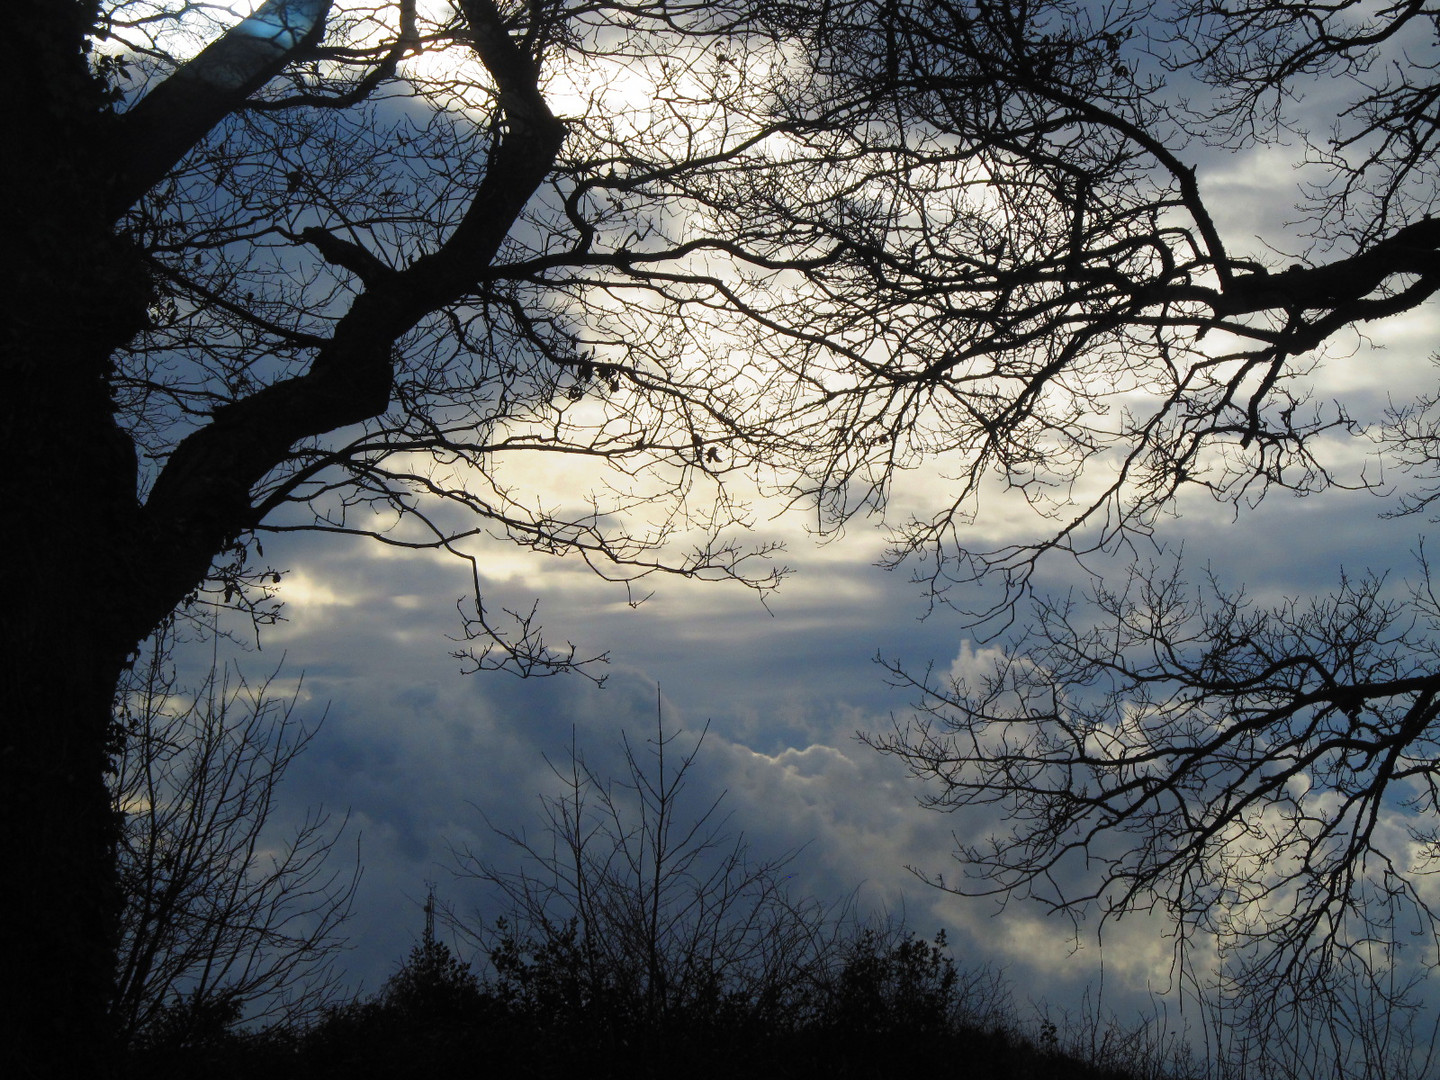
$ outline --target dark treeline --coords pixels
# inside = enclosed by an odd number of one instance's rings
[[[598,985],[587,964],[588,944],[570,927],[557,927],[549,940],[521,939],[501,926],[489,973],[482,979],[448,947],[427,934],[378,994],[331,1008],[307,1028],[279,1024],[256,1031],[239,1031],[225,1009],[194,1009],[179,1003],[128,1052],[126,1075],[157,1080],[174,1076],[304,1078],[424,1077],[481,1073],[535,1077],[836,1077],[927,1074],[940,1069],[973,1078],[1122,1080],[1180,1074],[1129,1045],[1093,1061],[1063,1051],[1055,1025],[1044,1023],[1031,1038],[993,1012],[1000,983],[991,973],[967,979],[945,949],[944,935],[929,943],[905,928],[856,927],[835,952],[832,963],[793,975],[785,994],[711,993],[657,1007],[653,993],[633,993],[602,972]]]

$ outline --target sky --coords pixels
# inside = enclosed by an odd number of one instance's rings
[[[1104,979],[1104,1006],[1128,1018],[1150,1009],[1171,984],[1172,946],[1158,917],[1135,917],[1107,927],[1102,947],[1090,925],[1080,932],[1031,905],[954,897],[923,884],[907,867],[953,874],[955,844],[993,824],[977,814],[941,815],[916,806],[917,787],[898,764],[860,743],[856,732],[882,733],[910,715],[908,696],[887,686],[876,654],[912,667],[972,668],[988,648],[956,613],[928,607],[907,566],[889,572],[876,566],[887,542],[883,522],[857,520],[836,541],[816,543],[802,515],[772,519],[760,514],[756,539],[783,541],[791,577],[765,602],[735,585],[652,578],[653,597],[633,608],[623,587],[597,580],[582,563],[519,552],[496,541],[476,553],[490,607],[538,608],[548,637],[610,656],[604,688],[575,676],[522,681],[504,673],[465,674],[452,653],[461,626],[455,605],[470,589],[469,567],[443,554],[405,552],[356,539],[292,533],[264,537],[266,562],[283,570],[284,620],[255,640],[239,625],[231,658],[253,677],[285,664],[276,688],[295,688],[301,714],[325,724],[288,775],[270,835],[280,837],[316,805],[345,815],[364,870],[342,966],[355,991],[376,991],[420,936],[427,889],[472,925],[505,913],[483,887],[456,874],[455,849],[475,850],[503,866],[514,855],[490,828],[536,829],[540,795],[558,793],[545,759],[565,760],[573,738],[599,775],[622,775],[621,735],[640,743],[654,732],[658,696],[666,729],[692,736],[709,725],[687,797],[699,809],[723,793],[730,828],[764,858],[794,851],[792,888],[829,902],[852,896],[859,912],[900,914],[923,937],[945,928],[961,966],[993,965],[1006,971],[1021,1010],[1080,1010]],[[1335,491],[1301,500],[1279,492],[1239,514],[1198,494],[1184,498],[1156,533],[1166,547],[1262,600],[1325,593],[1345,571],[1370,567],[1413,576],[1412,553],[1430,526],[1420,518],[1380,519],[1392,503],[1382,494]],[[1433,306],[1367,329],[1370,340],[1338,352],[1316,375],[1316,395],[1341,397],[1361,421],[1379,421],[1388,398],[1403,399],[1434,381],[1428,358],[1438,321]],[[1199,181],[1226,237],[1271,237],[1293,199],[1295,178],[1265,152],[1202,159]],[[1037,524],[1013,504],[991,504],[980,523],[990,541],[1032,538]],[[1361,440],[1332,439],[1324,452],[1342,471],[1367,465],[1370,448]],[[923,497],[937,477],[923,469],[901,477],[895,503]],[[1042,575],[1055,592],[1084,583],[1075,567],[1055,562]]]
[[[469,568],[446,555],[399,552],[364,541],[294,533],[265,539],[267,561],[284,569],[284,619],[237,659],[248,673],[266,673],[284,658],[280,688],[298,685],[301,715],[326,717],[321,731],[287,776],[274,836],[315,806],[347,813],[364,871],[342,967],[351,988],[375,991],[420,936],[427,889],[474,927],[505,913],[492,892],[457,875],[456,849],[469,849],[505,868],[519,868],[513,851],[489,828],[539,829],[539,795],[560,793],[544,759],[566,761],[572,738],[600,776],[623,777],[622,732],[638,743],[654,734],[658,693],[666,729],[692,736],[710,724],[686,797],[696,812],[723,793],[729,828],[765,858],[797,850],[789,886],[830,903],[851,896],[858,912],[900,914],[923,937],[945,929],[961,966],[1001,968],[1015,988],[1021,1017],[1079,1012],[1103,980],[1103,1007],[1128,1020],[1151,1012],[1171,986],[1172,945],[1159,918],[1131,917],[1105,928],[1102,948],[1092,924],[1076,929],[1033,905],[954,897],[921,883],[906,867],[953,876],[955,843],[992,823],[975,814],[942,815],[915,805],[920,790],[898,764],[860,743],[856,732],[882,733],[911,715],[908,695],[887,686],[876,653],[912,667],[969,668],[998,644],[979,642],[956,613],[928,608],[908,569],[881,570],[884,528],[857,523],[840,541],[816,545],[797,519],[765,522],[765,532],[788,543],[783,559],[795,572],[763,606],[749,590],[723,584],[662,580],[648,601],[632,609],[623,588],[597,580],[581,563],[519,553],[496,543],[481,564],[488,603],[516,607],[538,600],[547,636],[611,655],[603,689],[576,675],[527,680],[496,673],[465,674],[452,656]],[[1232,508],[1190,499],[1156,537],[1260,599],[1323,593],[1346,571],[1368,566],[1414,576],[1410,557],[1425,526],[1414,518],[1381,522],[1385,501],[1370,494],[1336,492],[1302,500],[1280,493],[1235,519]],[[1339,383],[1374,383],[1349,400],[1382,399],[1388,371],[1357,356],[1333,373]],[[1071,567],[1055,564],[1046,573],[1054,590],[1082,584]]]

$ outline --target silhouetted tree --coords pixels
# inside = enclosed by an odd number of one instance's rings
[[[124,732],[111,785],[117,812],[123,816],[118,868],[123,902],[113,1025],[122,1043],[178,1037],[186,1016],[204,1024],[221,1013],[233,1019],[297,1023],[329,1003],[337,989],[330,961],[345,942],[339,933],[349,914],[361,870],[334,865],[342,828],[317,809],[286,840],[275,837],[272,816],[285,774],[319,729],[295,717],[295,695],[287,701],[274,696],[273,676],[254,685],[217,657],[198,686],[183,686],[175,669],[176,627],[169,622],[149,641],[144,658],[122,683],[117,720]]]
[[[903,1031],[908,1038],[949,1031],[957,1019],[959,977],[942,930],[930,944],[903,927],[865,927],[844,943],[839,953],[839,968],[827,981],[822,1023],[849,1038]]]
[[[607,780],[595,775],[575,746],[567,765],[550,767],[564,794],[541,797],[546,823],[543,838],[530,839],[522,832],[495,830],[523,859],[512,869],[468,849],[458,853],[459,872],[493,885],[510,912],[496,924],[469,930],[489,953],[500,996],[539,1016],[577,1018],[592,1014],[601,1027],[655,1028],[710,1023],[734,1010],[758,1024],[787,1024],[799,1011],[842,936],[841,919],[815,900],[794,898],[785,884],[788,859],[754,860],[743,837],[726,834],[718,798],[692,809],[682,797],[705,732],[675,761],[676,732],[666,732],[659,714],[645,758],[624,738],[627,777]]]
[[[1212,580],[1195,589],[1172,567],[1135,567],[1126,581],[1096,588],[1088,600],[1038,601],[1023,649],[1000,651],[961,677],[914,676],[891,664],[893,681],[918,692],[918,720],[871,742],[934,784],[922,801],[937,808],[997,807],[1001,822],[959,850],[973,877],[930,876],[940,886],[965,893],[1016,893],[1076,915],[1097,906],[1107,917],[1159,905],[1198,956],[1180,952],[1181,979],[1213,995],[1213,1052],[1256,1068],[1327,1075],[1333,1056],[1356,1075],[1424,1075],[1411,1054],[1429,1043],[1423,1016],[1412,1015],[1440,935],[1424,875],[1437,842],[1434,710],[1426,685],[1437,662],[1437,606],[1427,587],[1406,598],[1386,595],[1381,577],[1346,580],[1333,598],[1265,606],[1225,592]]]
[[[0,630],[9,700],[0,776],[8,800],[0,857],[17,886],[6,891],[4,968],[28,988],[0,1031],[20,1073],[97,1068],[106,1060],[121,903],[113,858],[121,829],[107,790],[113,694],[132,654],[177,605],[237,604],[264,620],[278,572],[264,564],[256,528],[342,530],[405,546],[452,547],[488,530],[542,552],[577,554],[612,578],[666,571],[771,585],[777,573],[724,535],[743,516],[722,477],[755,457],[744,445],[770,380],[750,378],[749,341],[779,332],[785,317],[764,284],[793,263],[761,222],[740,231],[713,222],[718,179],[730,164],[761,177],[777,167],[755,151],[778,126],[754,84],[783,75],[786,60],[761,5],[738,3],[388,3],[267,0],[250,15],[170,0],[50,0],[24,5],[4,134],[16,284],[5,292],[0,352],[7,505],[27,517],[6,530],[14,586]],[[468,661],[532,671],[572,669],[585,658],[547,644],[527,613],[508,618],[483,604],[477,564]],[[503,477],[502,462],[559,452],[614,466],[615,487],[532,498]]]
[[[514,1025],[502,1004],[483,991],[471,967],[429,931],[374,996],[327,1008],[317,1021],[298,1033],[292,1067],[297,1075],[316,1077],[428,1077],[483,1066],[499,1069],[520,1067],[526,1048],[525,1034]]]
[[[1356,346],[1365,327],[1420,310],[1440,285],[1432,6],[1203,1],[1176,5],[904,2],[830,4],[816,52],[834,102],[854,103],[853,123],[810,136],[847,162],[850,184],[788,188],[793,215],[845,245],[817,334],[843,320],[857,354],[883,359],[830,386],[847,441],[815,471],[813,492],[842,519],[860,503],[881,504],[899,470],[942,467],[953,483],[931,483],[894,543],[893,564],[911,558],[936,603],[952,604],[991,634],[1015,621],[1015,638],[992,672],[966,672],[961,682],[896,666],[894,678],[919,690],[923,715],[877,743],[911,763],[939,809],[987,805],[998,823],[961,847],[964,874],[933,878],[956,891],[1032,896],[1071,914],[1164,910],[1194,950],[1176,974],[1209,985],[1215,949],[1226,1007],[1251,1009],[1251,1056],[1394,1073],[1388,1046],[1404,1024],[1400,1006],[1440,955],[1428,878],[1436,855],[1437,607],[1424,566],[1409,585],[1353,575],[1316,600],[1254,605],[1228,585],[1193,584],[1164,557],[1107,575],[1106,558],[1145,550],[1182,492],[1205,493],[1241,509],[1274,488],[1304,494],[1375,484],[1376,471],[1336,474],[1336,446],[1368,435],[1388,479],[1409,476],[1398,511],[1433,513],[1437,452],[1434,392],[1364,418],[1365,392],[1337,402],[1312,400],[1315,368]],[[1213,167],[1250,151],[1269,162],[1291,148],[1300,167],[1293,222],[1266,238],[1289,255],[1226,231]],[[1003,486],[1049,517],[1029,536],[987,544],[986,499]],[[1037,567],[1057,553],[1079,557],[1095,571],[1089,595],[1031,601]],[[1316,114],[1304,97],[1307,80],[1324,81],[1327,102]],[[1365,362],[1403,368],[1406,358],[1374,353]]]
[[[1321,449],[1327,438],[1362,434],[1342,403],[1311,404],[1308,380],[1328,345],[1344,350],[1362,325],[1416,310],[1440,285],[1440,224],[1431,216],[1432,132],[1419,105],[1434,82],[1429,66],[1405,51],[1428,35],[1432,13],[1414,3],[1381,10],[1252,0],[1152,6],[1036,0],[1012,4],[856,0],[829,4],[813,48],[823,78],[793,107],[813,151],[792,185],[754,200],[778,198],[816,246],[834,251],[822,273],[829,288],[811,323],[815,335],[844,334],[853,354],[873,359],[831,383],[827,424],[848,434],[814,441],[813,492],[841,521],[859,505],[881,505],[898,472],[941,464],[951,482],[936,483],[895,537],[894,561],[929,556],[921,575],[935,593],[976,617],[1007,616],[1046,555],[1095,553],[1146,540],[1180,491],[1201,491],[1242,506],[1271,487],[1313,493],[1332,483]],[[1197,162],[1273,146],[1295,132],[1307,143],[1301,159],[1324,156],[1313,187],[1297,188],[1297,222],[1286,235],[1307,254],[1280,262],[1248,236],[1224,237]],[[1019,493],[1055,525],[990,550],[970,526],[995,486]],[[1433,470],[1430,401],[1400,409],[1402,442],[1419,468]],[[1289,92],[1320,74],[1352,107],[1307,118]],[[799,352],[795,375],[808,375],[813,357]],[[1387,76],[1377,88],[1365,76],[1383,64]]]
[[[475,1018],[481,997],[479,980],[468,964],[457,957],[446,944],[429,936],[415,946],[399,970],[386,983],[379,999],[383,1006],[396,1012],[410,1023],[442,1027],[455,1027]]]

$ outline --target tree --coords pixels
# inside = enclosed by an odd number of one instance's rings
[[[1367,437],[1390,472],[1418,480],[1396,505],[1400,515],[1434,511],[1437,395],[1393,404],[1384,425],[1310,398],[1312,371],[1359,341],[1365,325],[1419,309],[1440,285],[1440,221],[1435,216],[1433,6],[1202,1],[1165,8],[1057,3],[845,5],[820,53],[837,80],[873,87],[871,122],[840,135],[864,199],[851,219],[815,208],[817,227],[850,241],[845,269],[875,286],[842,307],[860,351],[886,358],[838,393],[852,438],[813,489],[842,517],[859,497],[880,501],[897,471],[947,458],[957,482],[897,535],[893,563],[917,557],[931,594],[994,632],[1020,619],[995,665],[955,680],[890,664],[894,679],[918,692],[920,717],[872,740],[932,785],[925,800],[939,809],[992,805],[1003,824],[958,850],[968,876],[932,878],[955,891],[1034,896],[1070,914],[1164,910],[1196,950],[1217,947],[1224,1000],[1251,1010],[1246,1052],[1392,1074],[1404,1003],[1440,946],[1426,875],[1435,868],[1436,609],[1427,565],[1407,587],[1380,574],[1343,578],[1329,597],[1259,606],[1220,581],[1192,584],[1168,556],[1142,557],[1160,518],[1188,490],[1243,507],[1275,487],[1309,495],[1339,485],[1379,486],[1367,475],[1332,475],[1333,436]],[[1279,147],[1290,139],[1303,166],[1294,225],[1272,239],[1286,250],[1250,250],[1223,234],[1197,162]],[[988,549],[967,535],[993,477],[1055,520],[1034,539]],[[1036,567],[1059,552],[1093,564],[1124,552],[1134,571],[1094,576],[1085,598],[1033,596]],[[1316,121],[1300,96],[1311,78],[1344,100]]]
[[[1436,600],[1426,587],[1405,602],[1386,594],[1381,576],[1344,581],[1335,596],[1266,607],[1221,590],[1213,578],[1197,590],[1172,566],[1134,568],[1124,584],[1098,585],[1087,599],[1037,600],[1022,649],[1003,650],[961,677],[915,676],[889,663],[892,680],[917,692],[920,719],[871,744],[906,761],[914,774],[938,783],[922,801],[939,809],[996,806],[1001,822],[960,849],[966,877],[930,876],[934,883],[961,893],[1023,895],[1074,916],[1097,907],[1107,919],[1159,907],[1176,927],[1179,976],[1203,992],[1214,992],[1223,1030],[1211,1034],[1217,1047],[1258,1067],[1329,1074],[1332,1054],[1358,1075],[1407,1075],[1417,1066],[1396,1056],[1426,1043],[1416,997],[1440,944],[1440,927],[1425,879],[1437,842],[1432,694],[1422,689],[1436,663]]]
[[[511,1050],[514,1026],[502,1007],[482,988],[472,968],[433,935],[433,894],[426,903],[426,933],[375,996],[327,1008],[314,1024],[301,1031],[290,1029],[295,1038],[294,1051],[286,1065],[297,1076],[432,1076],[465,1068],[483,1054],[488,1062],[503,1065],[524,1060]]]
[[[441,1030],[474,1020],[482,999],[479,981],[468,964],[460,961],[446,945],[427,933],[423,941],[414,947],[399,971],[388,980],[380,996],[381,1007],[392,1010],[415,1025],[426,1024]]]
[[[1317,54],[1299,68],[1355,70],[1375,64],[1391,33],[1307,22],[1307,5],[1255,3],[1255,24],[1235,23],[1223,13],[1252,5],[1180,4],[1173,16],[1130,5],[886,3],[832,4],[817,42],[818,89],[848,121],[802,98],[795,123],[813,142],[812,173],[784,193],[789,217],[835,253],[824,269],[828,302],[814,309],[813,332],[842,338],[860,361],[834,382],[824,423],[849,432],[845,439],[817,440],[811,491],[840,521],[864,504],[881,505],[897,472],[944,462],[954,483],[935,486],[935,504],[898,529],[893,561],[928,553],[934,598],[974,606],[962,587],[980,580],[1003,587],[971,615],[1005,615],[1027,592],[1038,559],[1060,551],[1081,556],[1145,538],[1180,491],[1200,489],[1239,504],[1270,487],[1319,491],[1331,478],[1317,449],[1327,433],[1359,431],[1342,407],[1309,405],[1305,380],[1324,348],[1365,323],[1414,309],[1435,291],[1434,226],[1414,200],[1424,161],[1360,157],[1345,171],[1343,152],[1366,132],[1337,135],[1321,176],[1349,176],[1302,205],[1298,239],[1310,252],[1282,271],[1222,237],[1192,161],[1265,145],[1298,122],[1283,109],[1291,72],[1281,56],[1311,40]],[[988,550],[964,538],[991,477],[1057,521],[1034,541]],[[1231,67],[1275,65],[1277,81],[1248,95]],[[1209,98],[1184,94],[1202,79],[1220,88]],[[1412,64],[1397,76],[1424,83],[1426,71]],[[1408,6],[1392,18],[1406,24],[1419,16]],[[1192,81],[1171,89],[1168,70]],[[1407,112],[1397,104],[1390,122],[1398,128]]]
[[[725,481],[768,440],[766,421],[790,408],[749,356],[804,337],[765,289],[784,269],[803,274],[767,221],[717,224],[727,187],[768,182],[782,165],[757,151],[777,125],[755,83],[784,80],[787,63],[764,5],[465,0],[453,6],[268,0],[240,22],[218,8],[159,0],[62,0],[26,6],[6,122],[5,200],[18,211],[8,237],[25,272],[3,300],[5,503],[35,521],[8,529],[14,583],[1,651],[12,696],[0,769],[8,803],[0,859],[18,885],[7,892],[4,968],[28,988],[2,1030],[19,1072],[94,1071],[105,1061],[121,905],[113,855],[122,831],[106,786],[115,688],[140,644],[176,607],[218,601],[266,615],[278,571],[266,565],[256,530],[307,528],[365,534],[396,545],[454,548],[487,530],[542,552],[581,556],[603,574],[628,580],[663,570],[769,587],[779,573],[725,533],[744,513]],[[513,629],[483,603],[478,563],[469,661],[530,672],[579,668],[584,658],[546,643],[528,614]],[[611,466],[611,489],[532,498],[504,478],[507,461],[559,453]],[[624,93],[626,80],[642,83],[644,109]]]
[[[468,849],[457,852],[458,872],[492,885],[508,911],[495,925],[474,927],[468,932],[487,950],[496,973],[495,992],[541,1021],[588,1021],[596,1031],[622,1036],[626,1028],[673,1029],[717,1023],[733,1012],[762,1026],[790,1024],[814,991],[839,937],[839,923],[818,901],[796,901],[785,886],[785,859],[754,861],[742,836],[726,835],[718,797],[698,810],[688,810],[682,795],[705,734],[704,730],[675,765],[673,745],[679,733],[667,733],[657,711],[656,735],[647,742],[647,762],[625,737],[626,778],[609,782],[597,776],[573,746],[568,766],[550,766],[564,793],[540,798],[546,823],[543,837],[531,840],[522,832],[494,830],[523,860],[519,868],[507,868]]]
[[[902,1031],[910,1037],[923,1033],[939,1034],[953,1028],[957,1018],[959,975],[948,952],[945,931],[940,931],[932,944],[926,942],[902,925],[865,927],[845,943],[838,971],[832,976],[823,1019],[842,1038],[858,1041]]]
[[[181,687],[174,665],[177,631],[170,622],[151,640],[144,659],[122,684],[119,722],[124,734],[111,787],[116,809],[123,817],[118,874],[123,897],[114,1027],[124,1046],[162,1030],[172,1040],[186,1037],[180,1015],[202,1017],[221,1010],[233,1018],[296,1024],[329,1004],[335,989],[331,966],[360,876],[358,864],[348,873],[332,862],[344,827],[319,810],[311,812],[288,839],[276,843],[272,813],[285,774],[319,729],[294,715],[295,701],[273,697],[273,676],[255,685],[218,659],[197,688]]]

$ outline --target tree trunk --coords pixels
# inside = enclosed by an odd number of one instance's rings
[[[97,1075],[111,1052],[104,1022],[113,978],[119,899],[114,873],[117,830],[107,785],[113,698],[118,677],[148,628],[135,614],[156,606],[133,570],[140,541],[134,452],[130,439],[115,426],[104,375],[103,325],[126,306],[114,293],[104,298],[105,264],[96,275],[75,266],[47,267],[53,291],[47,298],[24,286],[0,310],[6,328],[3,361],[7,386],[0,423],[9,456],[4,471],[7,590],[0,640],[7,705],[0,733],[0,792],[4,792],[0,852],[8,883],[3,895],[4,955],[0,965],[16,995],[3,1014],[3,1045],[19,1076]],[[68,286],[56,284],[67,269],[74,273]],[[89,248],[92,254],[111,251],[103,242]]]
[[[8,884],[3,894],[4,955],[0,962],[16,998],[3,1012],[3,1045],[22,1076],[98,1075],[111,1053],[105,1020],[113,981],[119,906],[114,847],[118,834],[108,788],[113,699],[119,675],[149,628],[137,614],[157,607],[151,588],[133,572],[140,543],[134,453],[129,439],[114,425],[104,379],[95,370],[93,336],[65,329],[86,301],[98,305],[91,281],[78,274],[73,287],[59,292],[49,333],[31,309],[4,303],[0,318],[9,326],[3,360],[12,391],[0,406],[0,424],[10,456],[5,469],[7,595],[0,633],[7,706],[0,731],[0,792],[4,792],[0,853]]]
[[[0,1024],[7,1076],[103,1076],[114,1058],[106,1017],[112,985],[119,907],[114,858],[117,829],[106,784],[113,696],[122,667],[143,633],[130,611],[146,584],[127,571],[139,540],[134,444],[115,424],[109,382],[112,350],[142,327],[149,295],[146,279],[107,219],[101,203],[107,167],[108,114],[80,47],[94,4],[60,0],[26,7],[11,75],[16,97],[4,117],[7,286],[0,296],[0,435],[6,453],[1,475],[6,583],[0,634],[6,707],[0,720],[0,861],[7,885],[0,891],[1,967],[11,994]]]
[[[107,744],[117,664],[101,664],[90,654],[91,630],[79,617],[61,642],[31,638],[37,665],[26,670],[11,650],[12,634],[5,633],[8,685],[13,688],[0,763],[0,784],[5,794],[5,822],[0,831],[0,858],[6,868],[3,969],[14,996],[2,1013],[9,1076],[103,1076],[114,1055],[106,1018],[113,982],[120,898],[114,872],[117,826],[106,782]]]

